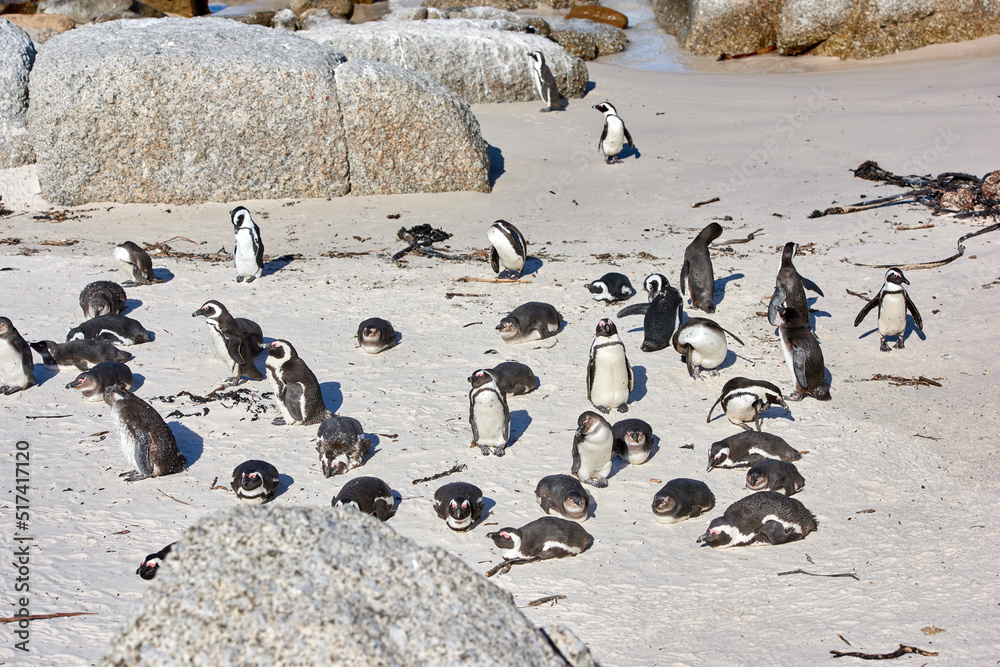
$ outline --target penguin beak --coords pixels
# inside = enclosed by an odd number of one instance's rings
[[[192,317],[197,317],[202,315],[204,310],[200,309],[192,313]]]
[[[696,539],[696,543],[701,543],[705,541],[710,535],[710,533],[708,530]]]

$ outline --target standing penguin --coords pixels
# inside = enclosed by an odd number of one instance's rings
[[[710,243],[722,235],[723,227],[714,221],[704,228],[687,247],[684,254],[684,260],[681,271],[680,282],[681,292],[685,293],[685,288],[690,292],[692,307],[708,313],[715,313],[714,296],[714,274],[709,249]]]
[[[233,470],[231,487],[239,500],[249,504],[262,504],[272,498],[279,485],[279,474],[275,466],[267,462],[258,460],[250,460],[242,463]]]
[[[492,373],[483,368],[474,372],[468,379],[471,385],[469,396],[469,420],[473,435],[472,445],[478,445],[483,455],[492,454],[503,457],[509,437],[510,421],[509,409],[504,392],[500,390]]]
[[[397,343],[397,335],[391,323],[384,319],[374,317],[362,321],[358,328],[357,339],[362,350],[370,354],[376,354],[393,346]]]
[[[630,394],[634,387],[634,379],[631,366],[628,361],[624,346],[618,334],[617,329],[612,320],[604,317],[597,325],[594,340],[591,347],[587,375],[588,400],[600,411],[606,414],[615,409],[622,413],[628,410],[627,402]]]
[[[792,262],[799,246],[793,242],[787,242],[782,250],[781,263],[776,278],[776,285],[774,293],[770,301],[768,311],[769,321],[774,320],[776,311],[782,306],[792,309],[795,313],[806,318],[808,325],[808,303],[805,292],[805,288],[824,297],[819,287],[810,280],[801,276]]]
[[[643,283],[643,287],[647,294],[647,301],[651,302],[656,296],[662,292],[672,289],[667,278],[662,274],[658,273],[654,273],[646,276]]]
[[[639,349],[646,352],[658,351],[671,345],[675,331],[680,327],[683,314],[683,300],[677,289],[671,286],[662,274],[652,274],[643,282],[650,297],[650,302],[633,304],[619,311],[618,318],[638,314],[644,315],[644,340]]]
[[[614,437],[611,425],[600,415],[588,410],[580,415],[572,446],[572,466],[571,471],[581,481],[599,488],[605,488],[608,484],[607,478],[612,469],[612,461]]]
[[[384,481],[376,477],[366,476],[353,479],[344,484],[340,491],[332,501],[332,506],[338,508],[352,508],[376,517],[381,521],[385,521],[393,515],[394,498],[391,489]]]
[[[151,260],[147,252],[133,242],[127,241],[116,246],[113,251],[113,257],[118,262],[120,269],[132,280],[122,283],[126,286],[147,285],[164,282],[160,279],[156,278],[153,272]]]
[[[462,532],[469,530],[480,518],[484,510],[483,495],[478,486],[465,482],[452,482],[444,485],[437,489],[434,495],[434,509],[439,518],[443,519],[451,530]]]
[[[808,310],[800,312],[790,304],[795,300],[787,299],[783,287],[779,285],[775,289],[768,312],[769,321],[772,325],[777,324],[779,337],[786,364],[790,374],[794,391],[787,398],[791,401],[798,401],[808,394],[822,401],[831,399],[826,377],[824,359],[818,340],[810,328]]]
[[[89,319],[104,315],[116,315],[123,311],[126,307],[127,300],[125,291],[119,284],[109,281],[97,281],[88,284],[81,292],[79,302],[86,318]]]
[[[595,300],[604,301],[610,304],[615,302],[627,300],[635,294],[635,290],[632,286],[627,276],[623,274],[611,272],[606,274],[600,278],[585,285]]]
[[[504,220],[497,220],[490,227],[486,235],[491,245],[490,254],[490,265],[493,271],[497,273],[499,278],[505,276],[517,279],[521,277],[527,258],[527,244],[525,238],[518,228]]]
[[[173,434],[163,419],[153,407],[133,394],[116,386],[111,386],[105,390],[105,401],[111,408],[112,421],[124,456],[133,469],[119,475],[129,482],[183,472],[187,464],[186,458],[180,453]]]
[[[364,429],[358,420],[351,417],[333,416],[324,421],[319,427],[317,448],[324,477],[328,478],[334,475],[342,474],[361,465],[365,456],[369,453],[372,439],[364,437]]]
[[[240,206],[231,211],[230,216],[234,228],[235,242],[233,254],[237,273],[236,281],[239,283],[245,280],[248,284],[261,276],[264,265],[264,246],[262,242],[259,227],[253,220],[249,211],[244,207]]]
[[[609,102],[603,102],[592,107],[604,114],[604,127],[598,145],[599,152],[604,155],[607,164],[621,163],[618,157],[626,140],[630,148],[634,149],[633,141],[623,121],[617,113],[616,108]]]
[[[904,336],[906,328],[906,313],[909,312],[917,329],[922,331],[922,318],[902,284],[910,284],[899,268],[891,268],[886,272],[883,285],[877,295],[862,308],[855,320],[854,326],[858,327],[872,309],[878,306],[878,329],[880,336],[880,350],[889,353],[890,349],[886,342],[887,336],[897,336],[896,349],[904,349]]]
[[[106,387],[116,386],[127,391],[131,391],[134,383],[133,373],[125,364],[118,362],[101,362],[84,372],[79,374],[75,379],[66,385],[66,389],[76,389],[80,391],[86,400],[94,402],[104,401]]]
[[[727,355],[726,333],[741,345],[745,344],[737,336],[707,318],[691,318],[674,333],[672,341],[676,351],[684,357],[689,375],[695,379],[702,379],[701,370],[710,370],[713,376],[719,375],[716,368],[723,363]]]
[[[217,301],[211,300],[204,303],[192,316],[204,316],[211,330],[212,338],[217,356],[227,364],[234,375],[232,384],[239,384],[244,376],[257,380],[262,380],[266,377],[258,370],[254,363],[254,357],[261,349],[260,344],[262,340],[260,327],[253,322],[242,318],[233,318],[224,305]]]
[[[719,398],[711,407],[706,422],[710,422],[712,412],[715,406],[721,402],[723,410],[730,421],[746,430],[751,430],[747,423],[754,422],[758,431],[760,431],[760,413],[767,409],[771,404],[779,404],[787,410],[787,406],[778,387],[772,383],[760,380],[753,380],[743,377],[735,377],[725,383]]]
[[[33,386],[35,382],[33,371],[33,363],[32,348],[22,337],[8,317],[0,317],[0,393],[10,395]]]
[[[541,100],[546,104],[545,108],[540,109],[541,113],[556,110],[560,111],[565,109],[567,100],[560,95],[556,82],[549,68],[541,51],[536,51],[529,54],[530,63],[534,87]]]
[[[759,491],[736,501],[725,510],[723,516],[712,520],[707,531],[696,540],[715,548],[723,548],[760,543],[775,545],[801,539],[816,529],[816,520],[809,510],[798,500],[773,491]]]
[[[288,424],[310,425],[320,423],[333,416],[325,405],[318,380],[315,375],[298,355],[295,349],[287,340],[275,340],[263,348],[269,352],[265,364],[283,418],[277,418],[273,423],[277,425]]]

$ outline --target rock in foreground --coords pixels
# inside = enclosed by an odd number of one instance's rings
[[[25,31],[16,25],[4,19],[0,19],[0,168],[9,168],[30,164],[33,160],[32,148],[28,140],[27,119],[29,74],[35,59],[36,52],[31,40]]]

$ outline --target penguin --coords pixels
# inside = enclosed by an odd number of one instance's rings
[[[651,506],[656,522],[667,524],[676,523],[686,519],[696,517],[713,508],[715,503],[715,496],[704,482],[697,480],[685,478],[678,478],[669,481],[655,494]]]
[[[604,114],[604,127],[598,145],[599,152],[603,153],[607,164],[621,163],[618,157],[626,140],[630,148],[634,149],[634,143],[623,121],[617,113],[616,108],[609,102],[603,102],[592,107]]]
[[[644,314],[644,340],[639,349],[645,352],[658,351],[671,345],[672,338],[681,323],[683,315],[683,300],[679,292],[666,281],[662,274],[654,274],[646,278],[647,290],[654,288],[658,289],[647,304],[639,303],[628,306],[617,313],[619,318],[637,314]]]
[[[234,376],[230,383],[239,384],[244,376],[257,380],[263,380],[266,376],[254,365],[254,358],[261,349],[262,338],[260,327],[250,320],[233,318],[224,305],[216,300],[209,300],[193,313],[192,317],[204,316],[211,331],[212,340],[217,356],[228,365]]]
[[[264,246],[261,238],[259,226],[254,222],[249,211],[245,207],[239,206],[230,212],[231,221],[234,227],[235,243],[233,253],[237,275],[236,282],[240,283],[244,281],[251,283],[262,275],[264,264]]]
[[[620,273],[611,272],[606,274],[600,278],[584,286],[589,290],[593,296],[594,300],[600,301],[604,301],[610,304],[629,299],[636,293],[627,276]]]
[[[394,498],[390,487],[381,479],[369,476],[363,476],[351,480],[346,483],[332,501],[332,506],[338,508],[352,508],[376,517],[381,521],[385,521],[393,515]]]
[[[614,438],[612,428],[605,418],[593,411],[586,411],[580,415],[572,446],[572,465],[571,472],[582,482],[601,488],[607,487],[608,482],[607,478],[612,469],[612,459]]]
[[[109,281],[96,281],[88,284],[81,292],[79,302],[85,318],[90,319],[104,315],[116,315],[125,310],[127,302],[125,290],[119,284]]]
[[[114,385],[105,389],[105,401],[111,408],[112,421],[125,459],[134,469],[118,475],[129,482],[183,472],[187,464],[186,458],[180,453],[173,434],[163,419],[153,407],[130,392]]]
[[[113,257],[118,262],[120,269],[131,279],[122,284],[126,286],[148,285],[164,282],[154,276],[151,260],[147,252],[130,240],[116,246],[113,251]]]
[[[171,552],[176,542],[169,544],[158,552],[147,555],[143,560],[136,572],[143,580],[150,580],[154,579],[163,562]]]
[[[32,347],[19,333],[9,318],[0,316],[0,394],[9,395],[27,389],[35,384],[33,358],[31,351]]]
[[[136,345],[151,342],[155,336],[136,320],[117,314],[115,315],[105,315],[94,317],[69,330],[66,337],[66,341],[77,340],[98,340],[124,346]]]
[[[503,457],[509,437],[510,421],[509,409],[504,392],[500,390],[492,373],[483,368],[474,372],[468,379],[471,385],[469,393],[469,420],[473,435],[472,446],[479,446],[483,455],[492,454]]]
[[[520,362],[509,361],[501,363],[488,371],[494,378],[499,389],[507,396],[515,396],[530,393],[538,388],[539,382],[530,367]]]
[[[496,327],[505,343],[514,344],[535,341],[553,336],[558,333],[562,322],[562,318],[558,311],[550,304],[539,302],[528,302],[517,307],[505,317],[501,319],[500,324]]]
[[[729,468],[746,467],[767,459],[777,459],[790,462],[801,460],[801,454],[780,437],[772,434],[747,430],[713,443],[710,447],[707,471],[717,468]]]
[[[724,329],[712,320],[698,317],[689,319],[675,331],[672,340],[673,347],[685,359],[690,377],[703,380],[702,370],[710,370],[710,375],[717,376],[716,368],[723,363],[727,355],[726,333],[738,343],[744,345],[743,341],[734,334]]]
[[[800,312],[794,309],[781,286],[777,286],[772,299],[773,307],[769,307],[768,313],[769,321],[772,325],[777,324],[779,337],[786,365],[789,371],[794,389],[787,399],[791,401],[798,401],[808,394],[822,401],[831,400],[829,386],[826,381],[825,365],[822,351],[815,335],[809,326],[808,310]]]
[[[452,482],[444,485],[437,489],[434,495],[434,509],[438,517],[444,520],[449,528],[457,532],[467,531],[473,527],[482,515],[484,509],[483,494],[479,487],[465,482]]]
[[[592,536],[576,522],[556,517],[547,516],[535,520],[519,528],[508,527],[486,534],[499,549],[504,560],[525,560],[530,561],[575,556],[586,550],[592,543]]]
[[[720,403],[729,421],[747,430],[751,430],[747,423],[754,422],[758,431],[760,431],[760,413],[767,409],[771,404],[778,404],[790,411],[782,396],[780,389],[772,383],[760,380],[753,380],[743,377],[735,377],[725,383],[720,396],[710,409],[706,422],[711,422],[711,415],[714,407]]]
[[[55,371],[74,368],[84,372],[102,362],[113,362],[126,363],[134,357],[131,353],[121,350],[109,343],[97,340],[75,340],[60,344],[50,340],[30,343],[30,347],[40,353],[45,368]]]
[[[275,466],[267,462],[259,460],[247,460],[233,469],[231,487],[240,501],[249,504],[263,504],[273,497],[279,486],[279,474]]]
[[[690,292],[692,308],[709,313],[715,313],[714,296],[714,274],[709,249],[710,243],[722,235],[723,227],[714,221],[704,228],[686,248],[680,276],[680,287],[682,293]]]
[[[134,384],[133,374],[126,364],[118,362],[101,362],[84,372],[79,374],[75,379],[66,385],[66,389],[76,389],[80,391],[86,400],[94,402],[104,401],[106,387],[115,386],[127,391],[131,391]]]
[[[283,417],[274,420],[275,425],[290,424],[298,424],[305,425],[318,424],[334,416],[325,405],[318,380],[288,341],[282,340],[275,340],[263,348],[269,352],[264,366],[268,371],[278,405]]]
[[[714,548],[725,548],[762,543],[775,545],[802,539],[816,528],[816,519],[799,500],[771,491],[759,491],[737,501],[728,507],[722,516],[712,520],[707,531],[696,540]]]
[[[564,110],[568,101],[560,94],[555,80],[549,68],[541,51],[529,52],[530,63],[534,87],[541,100],[546,104],[545,108],[540,109],[541,112],[558,111]]]
[[[750,489],[756,491],[780,491],[789,496],[798,492],[805,486],[805,481],[793,463],[781,460],[768,458],[755,463],[748,471],[746,477],[746,486]]]
[[[317,437],[317,448],[324,477],[328,478],[334,475],[341,474],[360,466],[370,450],[372,442],[370,438],[365,438],[364,429],[358,420],[351,417],[331,416],[319,425]]]
[[[614,453],[622,459],[632,465],[640,465],[646,462],[650,455],[654,440],[652,430],[648,423],[640,419],[632,418],[616,422],[612,428],[614,441],[613,446]]]
[[[544,477],[536,484],[535,494],[536,500],[545,514],[557,514],[567,519],[578,522],[584,522],[589,518],[590,497],[578,479],[570,475],[558,474]]]
[[[858,327],[868,314],[877,306],[878,310],[877,326],[880,337],[880,350],[889,353],[890,349],[886,342],[887,336],[897,336],[897,343],[893,346],[897,349],[904,349],[904,338],[906,326],[906,313],[909,312],[917,329],[922,331],[922,317],[903,286],[911,284],[899,268],[891,268],[886,272],[883,285],[877,295],[863,307],[855,319],[854,326]]]
[[[367,319],[360,323],[357,333],[357,339],[362,350],[370,354],[375,354],[394,346],[397,342],[397,335],[391,323],[384,319],[375,317]]]
[[[782,250],[781,263],[776,278],[776,287],[769,304],[768,313],[769,321],[774,322],[776,318],[777,309],[783,305],[791,310],[800,317],[805,317],[808,325],[808,315],[809,311],[805,288],[824,297],[823,292],[816,284],[800,275],[793,264],[793,260],[799,246],[793,242],[787,242]]]
[[[517,280],[521,277],[527,258],[527,244],[524,236],[514,225],[504,220],[496,220],[488,230],[487,236],[491,246],[489,259],[491,268],[500,277],[507,276]]]
[[[587,373],[587,391],[588,399],[601,413],[608,414],[613,408],[622,413],[628,410],[627,402],[634,385],[634,379],[631,366],[628,361],[624,346],[611,319],[605,318],[598,322],[590,351]]]
[[[647,301],[651,301],[660,293],[670,289],[670,285],[668,279],[662,274],[658,273],[654,273],[646,276],[643,283],[643,287],[647,294]]]

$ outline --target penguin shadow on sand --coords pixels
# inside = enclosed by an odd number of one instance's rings
[[[638,148],[634,146],[629,146],[627,142],[626,142],[617,156],[618,159],[623,161],[631,157],[638,159],[642,156]]]
[[[364,433],[364,438],[369,439],[371,444],[368,451],[362,459],[359,467],[364,466],[369,461],[378,453],[381,451],[381,440],[379,436],[373,433],[368,433]]]
[[[906,327],[903,333],[898,336],[887,336],[887,342],[902,339],[905,344],[912,335],[916,335],[921,341],[926,341],[926,334],[921,330],[915,327],[911,314],[906,314]],[[869,337],[870,335],[878,333],[878,326],[860,335],[859,340]]]
[[[737,280],[744,278],[746,274],[736,273],[724,278],[719,278],[714,281],[714,302],[716,306],[724,301],[726,290],[728,283]]]
[[[632,365],[633,381],[633,388],[629,395],[628,404],[634,403],[642,399],[647,393],[647,378],[646,367],[639,365]]]
[[[164,283],[171,281],[174,277],[174,275],[169,269],[163,268],[154,268],[153,271],[154,276],[159,282]]]
[[[543,264],[542,260],[536,257],[529,255],[526,259],[524,268],[522,272],[522,276],[527,276],[537,272],[542,268]],[[560,333],[565,325],[565,321],[561,324]]]
[[[609,474],[609,478],[615,476],[620,471],[632,467],[638,467],[630,463],[624,458],[615,453],[612,458],[612,469]],[[660,448],[660,437],[654,433],[653,438],[653,445],[651,446],[649,454],[646,460],[642,465],[646,464],[656,456]],[[592,517],[595,505],[595,501],[592,495],[590,507]],[[623,415],[623,419],[628,417]]]
[[[480,518],[471,526],[469,530],[473,529],[480,525],[490,517],[492,516],[494,507],[496,506],[496,502],[491,498],[484,495],[482,500],[483,504],[483,509]]]
[[[284,269],[289,265],[296,260],[296,256],[292,254],[285,254],[271,259],[264,263],[264,266],[261,273],[261,277],[270,276]]]
[[[330,412],[336,414],[339,410],[343,403],[343,397],[341,389],[341,384],[338,382],[331,381],[329,382],[320,382],[320,388],[324,403]]]
[[[279,483],[272,497],[268,501],[268,503],[272,502],[277,498],[284,494],[291,486],[296,481],[293,477],[287,474],[279,473]]]
[[[829,318],[832,317],[830,313],[822,310],[814,309],[814,307],[819,297],[809,297],[807,300],[809,307],[810,328],[811,328],[815,334],[816,326],[816,319],[819,317],[825,317]],[[777,327],[774,331],[777,332]]]
[[[200,459],[204,449],[204,441],[202,437],[182,423],[178,421],[168,423],[168,426],[174,435],[178,448],[185,458],[189,469],[193,465]]]
[[[490,161],[489,183],[492,190],[496,182],[505,172],[504,158],[501,149],[492,145],[488,145]]]
[[[126,306],[124,310],[120,314],[132,313],[137,309],[143,305],[143,303],[140,299],[128,298],[126,300]]]
[[[514,445],[527,430],[532,421],[532,419],[526,410],[523,409],[519,410],[514,410],[510,412],[510,429],[508,442],[506,448],[509,448]]]
[[[133,372],[133,385],[131,389],[132,393],[136,393],[144,384],[145,379],[143,375],[138,373]]]

